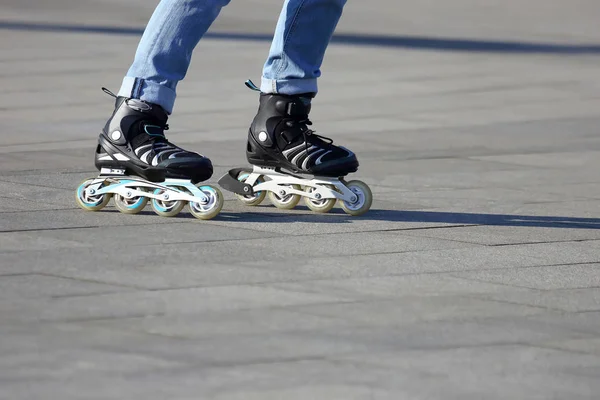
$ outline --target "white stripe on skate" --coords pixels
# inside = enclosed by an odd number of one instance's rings
[[[115,155],[114,153],[114,158],[120,161],[128,161],[131,159],[120,153],[116,153]]]
[[[305,146],[305,144],[304,142],[290,149],[283,151],[282,154],[287,158],[289,154],[300,148]]]
[[[310,159],[317,155],[317,154],[327,151],[324,149],[318,149],[318,150],[308,155],[308,156],[303,162],[301,167],[303,170],[307,170]]]
[[[291,161],[294,164],[298,165],[297,163],[300,158],[304,155],[308,155],[310,151],[316,148],[319,148],[316,146],[312,146],[309,148],[304,150],[295,156]]]
[[[185,151],[176,151],[176,152],[172,154],[168,157],[169,159],[176,158],[176,155],[179,154],[184,154],[188,152]]]
[[[146,163],[146,164],[150,164],[149,163],[147,159],[150,154],[152,151],[152,149],[143,154],[140,158],[140,160]]]
[[[333,151],[330,150],[320,156],[315,162],[315,165],[318,165],[322,163],[321,161],[323,157],[324,157]]]
[[[135,151],[135,153],[138,157],[139,155],[143,149],[150,147],[151,149],[152,145],[153,144],[148,144],[138,147]]]

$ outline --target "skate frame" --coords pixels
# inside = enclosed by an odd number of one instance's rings
[[[155,199],[161,201],[187,201],[193,203],[207,204],[210,198],[201,190],[188,180],[182,179],[171,179],[167,178],[163,183],[151,182],[138,177],[125,175],[125,170],[117,169],[102,168],[101,173],[86,189],[86,194],[93,196],[97,196],[107,194],[118,194],[128,199],[135,197],[145,197]],[[157,188],[166,191],[161,194],[153,194]],[[140,188],[148,188],[153,190],[148,192],[137,189]],[[110,185],[102,187],[100,186],[106,181],[110,182]],[[192,193],[191,195],[177,187],[182,187]]]
[[[323,177],[315,176],[309,179],[287,173],[280,172],[275,168],[254,166],[252,171],[244,183],[252,186],[253,192],[259,192],[264,190],[273,192],[281,197],[292,194],[300,195],[314,200],[318,200],[334,198],[351,203],[357,202],[357,198],[356,194],[347,188],[342,178]],[[295,189],[290,185],[297,185],[316,188],[311,192]],[[269,179],[254,185],[261,176],[269,177]],[[335,186],[335,190],[323,185],[330,185]]]

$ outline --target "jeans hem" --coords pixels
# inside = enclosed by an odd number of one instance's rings
[[[140,99],[149,103],[156,104],[162,107],[168,114],[172,114],[176,96],[175,90],[155,82],[149,81],[144,79],[126,76],[123,81],[117,96]]]
[[[318,90],[317,85],[317,78],[301,79],[268,79],[262,76],[260,89],[262,93],[292,95],[308,93],[312,93],[316,94]]]

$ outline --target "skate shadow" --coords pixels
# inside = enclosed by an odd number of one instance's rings
[[[448,225],[473,225],[496,226],[529,227],[581,229],[600,229],[600,218],[591,218],[556,216],[515,215],[507,214],[468,213],[427,211],[413,211],[373,209],[361,216],[355,217],[347,215],[341,209],[335,209],[326,214],[315,214],[306,207],[299,206],[295,208],[293,212],[277,212],[261,211],[270,208],[270,206],[260,206],[261,212],[232,212],[224,211],[214,220],[229,221],[234,221],[242,223],[281,223],[298,222],[324,224],[354,223],[363,221],[382,222],[415,223]],[[394,229],[393,226],[387,225],[381,229]]]
[[[325,214],[314,213],[305,206],[298,206],[290,211],[280,211],[269,205],[254,206],[238,211],[224,210],[211,221],[266,224],[271,223],[304,223],[327,224],[359,223],[364,221],[379,222],[413,223],[434,224],[438,224],[442,227],[448,225],[499,226],[555,228],[586,229],[600,229],[600,218],[591,218],[556,216],[542,216],[503,214],[468,213],[428,211],[372,209],[364,215],[355,217],[348,215],[341,210],[336,208]],[[183,211],[172,219],[197,220],[194,216],[187,212]],[[156,216],[154,212],[147,209],[142,211],[137,215]],[[117,209],[107,208],[101,212],[120,213]],[[402,226],[395,227],[387,225],[382,230],[402,229]],[[418,229],[419,227],[412,226],[406,229]]]

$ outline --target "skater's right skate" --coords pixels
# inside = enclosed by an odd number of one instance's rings
[[[280,208],[289,209],[295,207],[302,196],[310,210],[328,213],[338,200],[344,210],[351,215],[360,215],[368,211],[372,202],[372,195],[368,186],[360,181],[345,182],[344,176],[357,171],[359,164],[354,153],[346,148],[334,145],[331,139],[317,134],[308,127],[312,124],[308,117],[311,107],[312,93],[291,96],[260,93],[259,110],[249,129],[246,153],[248,162],[254,166],[251,171],[244,169],[233,169],[218,182],[221,186],[236,193],[241,201],[249,205],[259,204],[268,192],[272,204]],[[250,81],[247,86],[254,87]]]
[[[154,210],[158,215],[169,216],[177,215],[188,202],[193,215],[201,219],[210,219],[218,214],[223,204],[223,199],[219,189],[198,183],[211,177],[213,170],[211,161],[202,155],[183,149],[171,143],[165,138],[164,131],[168,128],[167,121],[168,115],[160,106],[139,100],[116,96],[105,89],[105,91],[116,98],[114,114],[107,122],[99,137],[95,157],[95,165],[102,172],[98,178],[85,180],[77,190],[77,203],[86,210],[97,210],[105,206],[113,194],[117,208],[124,213],[136,213],[142,210],[150,198]]]

